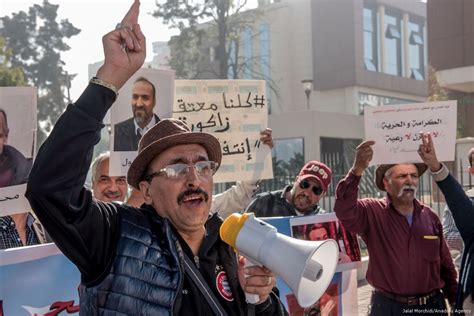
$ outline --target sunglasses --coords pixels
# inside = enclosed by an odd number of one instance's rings
[[[323,189],[322,188],[315,185],[313,186],[312,187],[312,192],[317,196],[321,195],[323,193]],[[299,182],[299,187],[302,189],[308,189],[311,185],[308,180],[303,180]]]

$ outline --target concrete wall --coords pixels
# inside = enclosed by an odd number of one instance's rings
[[[442,0],[429,0],[427,5],[428,23],[428,47],[430,64],[437,70],[441,70],[474,65],[474,1],[470,0],[452,0],[448,1]]]

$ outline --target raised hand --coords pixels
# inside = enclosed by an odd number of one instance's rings
[[[420,157],[423,161],[430,169],[433,172],[440,170],[442,166],[440,162],[438,161],[435,150],[433,140],[432,142],[432,137],[430,133],[426,133],[420,132],[422,142],[419,146],[418,153]]]
[[[263,144],[268,145],[272,150],[273,146],[272,129],[268,128],[266,128],[266,129],[260,132],[260,140]]]
[[[362,175],[363,171],[367,168],[373,156],[373,151],[372,147],[375,143],[375,141],[368,140],[363,142],[357,146],[356,151],[356,155],[355,160],[353,164],[352,171],[355,174],[359,176]]]
[[[127,13],[114,31],[108,33],[102,39],[105,58],[104,64],[97,73],[97,77],[112,84],[119,90],[131,76],[142,66],[146,56],[146,39],[142,32],[138,23],[139,9],[140,4],[139,0],[135,0]]]

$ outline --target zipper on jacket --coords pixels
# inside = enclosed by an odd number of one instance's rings
[[[194,257],[194,261],[198,269],[200,268],[199,258],[196,254]]]

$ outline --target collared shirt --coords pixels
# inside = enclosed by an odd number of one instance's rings
[[[135,129],[135,134],[141,137],[143,135],[151,128],[157,123],[157,121],[155,116],[154,114],[151,121],[143,128],[142,128],[137,124],[136,120],[133,120]]]
[[[0,249],[5,249],[26,246],[39,244],[39,240],[35,233],[33,228],[33,224],[35,220],[31,214],[28,214],[27,220],[26,231],[26,245],[23,245],[13,220],[11,216],[6,216],[0,217]]]
[[[454,302],[457,290],[456,271],[443,235],[442,225],[438,217],[429,207],[425,206],[414,200],[413,220],[411,227],[404,216],[395,209],[389,196],[383,199],[358,199],[358,186],[361,178],[351,172],[339,182],[336,191],[336,200],[334,209],[338,218],[348,230],[360,234],[367,245],[369,253],[369,264],[366,279],[375,288],[398,295],[408,296],[417,295],[425,295],[437,289],[442,289],[449,302]]]

